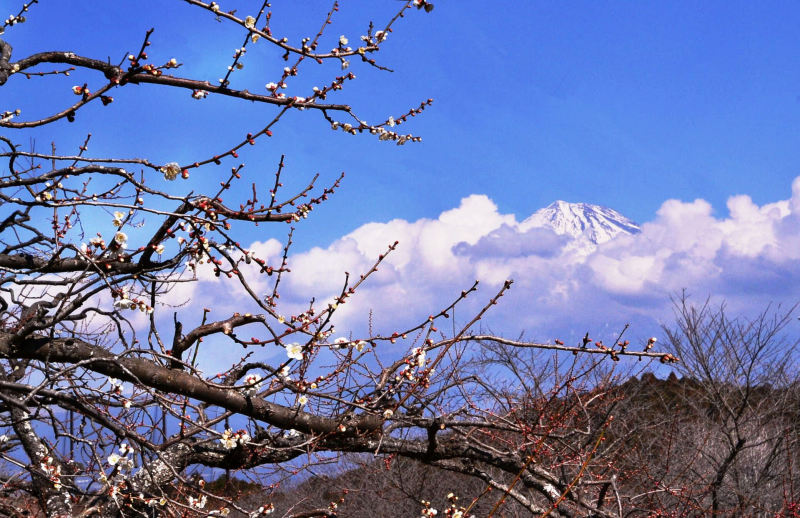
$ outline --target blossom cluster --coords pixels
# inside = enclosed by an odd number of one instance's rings
[[[426,361],[426,353],[423,347],[417,347],[412,350],[412,354],[414,363],[418,368],[424,368]]]
[[[3,27],[12,26],[20,23],[24,23],[26,20],[25,16],[18,16],[11,14],[4,21]],[[27,4],[23,10],[27,11]],[[1,35],[3,31],[0,31]]]
[[[353,341],[348,339],[344,337],[339,337],[334,340],[334,348],[343,349],[349,347],[354,347],[358,352],[362,352],[366,346],[367,342],[363,340],[359,340]]]
[[[113,452],[107,459],[108,464],[120,471],[124,471],[133,469],[134,465],[133,459],[128,457],[128,454],[134,450],[130,446],[125,443],[122,443],[119,448],[119,454]]]
[[[375,31],[374,38],[367,35],[363,35],[359,38],[366,43],[370,44],[375,45],[386,40],[388,35],[384,30]]]
[[[0,112],[0,122],[7,122],[14,118],[15,116],[19,116],[21,113],[21,109],[17,109],[12,111],[7,110],[2,112]]]
[[[187,500],[190,507],[198,509],[203,509],[207,502],[207,498],[204,494],[198,498],[192,496],[188,496]]]
[[[163,506],[167,504],[167,500],[164,496],[159,499],[153,498],[149,498],[145,500],[146,505],[149,507],[154,507],[157,505]]]
[[[109,390],[109,394],[116,396],[120,398],[125,409],[130,409],[132,402],[128,398],[122,398],[123,386],[122,382],[116,378],[109,377],[108,382],[110,386]]]
[[[116,298],[114,304],[114,308],[119,310],[124,309],[128,309],[133,310],[137,309],[145,313],[149,314],[153,312],[153,308],[146,304],[143,300],[130,298],[129,289],[127,286],[111,294]]]
[[[426,364],[426,350],[422,347],[417,347],[412,350],[410,357],[405,360],[406,367],[395,376],[394,381],[398,385],[407,381],[410,382],[415,382],[417,379],[415,375],[415,369],[424,369]],[[423,381],[423,386],[427,386],[427,378],[435,371],[431,368],[430,372],[423,372],[422,383]],[[429,344],[433,342],[427,341],[425,342]]]
[[[242,392],[246,396],[254,396],[258,391],[262,385],[262,377],[257,374],[251,374],[245,377],[244,382],[246,386]]]
[[[235,433],[230,429],[226,429],[222,434],[219,440],[223,447],[228,450],[236,448],[239,445],[245,445],[250,441],[251,437],[245,430],[239,430]]]
[[[61,464],[53,464],[53,457],[49,456],[45,456],[40,464],[40,467],[42,470],[48,477],[56,490],[60,489],[62,486],[60,476],[61,478]]]
[[[292,214],[292,220],[296,222],[302,219],[306,219],[313,208],[310,204],[303,204],[298,207],[296,212]]]
[[[38,194],[34,199],[39,202],[50,201],[54,199],[54,196],[57,192],[57,188],[63,188],[63,185],[59,182],[55,185],[51,184],[51,182],[45,182],[45,189]],[[71,228],[71,224],[68,223],[68,228]]]
[[[108,382],[110,386],[109,392],[114,395],[122,395],[123,386],[122,382],[118,378],[109,377]]]
[[[259,507],[257,510],[249,514],[249,518],[254,518],[271,514],[274,512],[275,508],[273,504],[268,505]]]
[[[313,308],[297,315],[293,315],[288,318],[289,323],[300,323],[303,327],[307,327],[315,321],[315,313]],[[333,333],[332,329],[317,333],[317,337],[320,339],[324,339],[330,336]],[[278,322],[282,324],[286,322],[287,318],[282,315],[278,315]]]
[[[97,235],[89,240],[90,245],[101,250],[104,250],[106,246],[106,242],[99,233]],[[88,255],[90,251],[88,247],[81,246],[81,249],[84,254]]]
[[[465,514],[468,510],[462,506],[457,505],[458,498],[455,494],[451,492],[446,497],[450,504],[444,511],[443,515],[449,518],[474,518],[474,514],[467,517]],[[430,501],[422,500],[423,509],[421,511],[421,518],[428,518],[438,515],[438,509],[433,508]]]
[[[113,215],[114,215],[114,217],[112,221],[112,225],[119,228],[123,226],[126,214],[119,211],[115,211]]]
[[[340,129],[346,133],[354,135],[364,130],[368,130],[370,134],[378,136],[378,139],[382,141],[393,141],[398,145],[403,145],[409,142],[421,142],[422,138],[411,134],[400,134],[392,130],[382,126],[370,126],[362,125],[355,127],[349,123],[342,123],[334,120],[331,124],[331,129],[336,130]],[[400,123],[395,121],[393,117],[389,117],[386,124],[390,129]]]

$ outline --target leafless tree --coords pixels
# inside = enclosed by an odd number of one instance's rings
[[[619,451],[617,464],[627,475],[619,482],[631,499],[626,503],[633,513],[648,516],[654,510],[667,510],[676,516],[795,516],[798,510],[798,406],[796,352],[797,341],[786,326],[794,320],[793,309],[769,308],[754,317],[730,318],[724,305],[692,305],[683,296],[676,301],[676,325],[663,327],[668,342],[664,346],[682,360],[675,367],[681,378],[673,374],[662,382],[651,376],[624,384],[619,388],[626,396],[615,411],[617,431],[627,446]]]
[[[283,158],[269,180],[235,161],[241,149],[267,140],[287,113],[301,111],[337,131],[400,144],[418,142],[419,136],[399,130],[431,104],[429,98],[403,114],[372,123],[359,116],[356,107],[331,101],[356,78],[346,65],[383,68],[374,58],[402,18],[433,10],[429,1],[387,2],[392,9],[379,24],[370,24],[356,43],[324,31],[339,9],[335,2],[312,39],[274,33],[268,3],[223,7],[214,2],[185,0],[188,15],[213,17],[240,30],[243,44],[221,68],[229,70],[219,83],[181,75],[182,62],[164,57],[170,49],[150,49],[151,30],[134,49],[119,65],[109,62],[105,48],[93,57],[53,48],[22,57],[13,53],[14,26],[47,6],[32,0],[4,22],[0,51],[0,87],[28,79],[52,82],[52,90],[72,90],[74,101],[59,107],[56,96],[39,99],[45,115],[30,120],[13,107],[14,99],[1,99],[11,107],[0,114],[3,168],[0,178],[0,417],[3,479],[0,514],[61,516],[146,516],[265,515],[280,505],[287,516],[333,516],[344,494],[332,495],[326,505],[303,509],[299,502],[277,503],[288,480],[299,473],[310,474],[346,453],[370,455],[382,463],[401,458],[479,479],[485,493],[451,498],[444,504],[451,513],[466,512],[491,489],[493,510],[507,500],[526,512],[556,516],[618,516],[614,506],[603,505],[613,480],[584,476],[599,469],[594,462],[608,420],[602,412],[589,412],[597,398],[582,384],[592,366],[578,366],[544,386],[500,390],[484,372],[467,368],[478,354],[539,350],[609,361],[628,355],[673,362],[673,356],[626,345],[533,343],[473,334],[471,329],[512,284],[509,280],[474,316],[448,334],[436,329],[477,286],[468,286],[449,306],[433,311],[420,307],[420,324],[394,332],[342,338],[332,336],[332,318],[386,258],[384,254],[357,278],[348,276],[338,296],[293,314],[279,301],[281,282],[289,272],[291,232],[279,259],[265,259],[236,240],[257,224],[298,224],[334,192],[340,180],[320,189],[314,178],[304,190],[286,194],[281,188]],[[131,85],[149,85],[153,92],[184,91],[187,104],[213,95],[273,110],[263,127],[242,130],[242,139],[215,150],[194,149],[195,157],[183,164],[150,160],[147,149],[131,149],[128,156],[90,156],[87,139],[76,153],[25,149],[16,132],[91,117],[90,106],[124,104]],[[225,315],[211,304],[203,311],[180,307],[175,292],[212,274],[239,289],[241,309]],[[267,90],[235,86],[235,72],[250,59],[252,45],[270,46],[286,63]],[[308,92],[282,93],[308,63],[334,64],[331,81]],[[217,472],[249,477],[263,490],[253,493],[249,485],[206,486],[202,478]],[[199,193],[189,178],[200,171],[220,176],[220,186]],[[214,349],[241,349],[240,359],[227,366],[213,363]],[[433,504],[421,504],[414,512],[432,513]]]

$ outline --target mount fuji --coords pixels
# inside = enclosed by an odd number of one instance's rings
[[[459,242],[452,249],[456,255],[469,256],[474,258],[501,257],[510,258],[532,256],[551,258],[557,256],[578,258],[592,254],[598,246],[620,236],[633,235],[640,232],[640,228],[636,223],[615,210],[597,205],[582,203],[570,203],[563,201],[557,201],[535,212],[519,223],[503,224],[471,243]]]
[[[557,234],[570,238],[567,247],[575,251],[590,253],[600,244],[604,243],[620,235],[632,235],[641,232],[638,224],[615,210],[602,206],[585,203],[571,203],[559,200],[535,212],[519,224],[519,231],[524,232],[534,228],[548,228]]]

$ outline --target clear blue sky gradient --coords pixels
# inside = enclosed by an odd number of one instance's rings
[[[791,180],[800,173],[800,65],[796,62],[800,40],[800,5],[793,2],[612,2],[491,2],[439,0],[432,14],[415,13],[399,23],[378,58],[397,72],[383,74],[354,62],[352,69],[360,78],[340,96],[371,121],[398,114],[431,96],[435,105],[404,128],[423,136],[424,143],[400,148],[365,136],[351,137],[331,132],[317,114],[297,112],[278,128],[274,140],[262,143],[244,157],[255,175],[255,162],[263,164],[259,174],[272,170],[282,152],[299,184],[318,171],[327,182],[344,169],[348,175],[342,190],[300,237],[300,247],[326,243],[368,221],[434,217],[471,193],[487,193],[504,212],[524,216],[558,198],[607,205],[638,221],[648,221],[666,198],[709,200],[721,216],[727,196],[746,192],[758,203],[787,198]],[[15,46],[15,58],[39,50],[64,49],[118,62],[126,52],[137,49],[146,28],[156,27],[150,54],[155,63],[174,57],[186,65],[182,73],[196,73],[213,81],[223,73],[231,51],[241,43],[241,31],[181,2],[59,2],[44,0],[28,13],[29,22],[10,29],[4,37]],[[64,122],[44,132],[30,131],[41,150],[54,138],[64,150],[75,148],[88,129],[94,133],[93,154],[112,151],[164,161],[190,159],[197,149],[224,149],[273,113],[267,106],[246,107],[215,98],[193,103],[188,94],[145,85],[115,91],[116,102],[107,108],[93,107],[73,125]],[[327,46],[342,32],[356,42],[369,18],[382,21],[398,1],[343,1],[341,13],[329,33]],[[292,37],[314,34],[329,3],[314,1],[291,13],[286,2],[275,2],[274,27]],[[243,71],[234,75],[232,85],[263,91],[263,84],[278,77],[283,63],[270,57],[273,51],[263,44],[252,47]],[[4,89],[32,88],[25,116],[37,113],[38,94],[70,101],[70,80],[11,81]],[[301,96],[313,84],[337,71],[307,64],[287,93]],[[259,2],[220,2],[224,9],[254,10]],[[90,77],[89,84],[101,85],[102,78]]]

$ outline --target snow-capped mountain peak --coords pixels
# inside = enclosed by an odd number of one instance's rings
[[[590,245],[592,249],[597,245],[608,241],[621,234],[635,234],[641,231],[639,226],[633,221],[613,209],[586,203],[571,203],[559,200],[542,209],[537,211],[520,223],[520,230],[524,231],[532,228],[543,227],[552,229],[557,234],[570,236],[576,239],[579,248],[585,248],[579,245]]]

